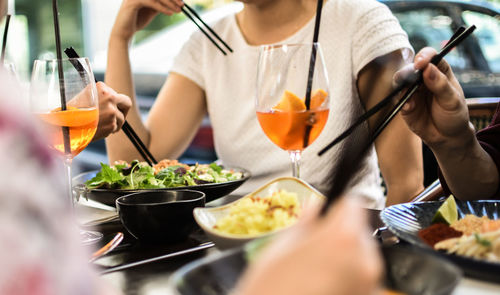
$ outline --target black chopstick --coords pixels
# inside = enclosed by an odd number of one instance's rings
[[[148,163],[151,166],[158,163],[158,162],[150,152],[148,149],[134,130],[127,121],[125,121],[122,127],[122,129],[127,136],[132,142],[136,147],[143,157]],[[137,146],[138,144],[140,147],[139,149]],[[133,139],[130,138],[132,137]]]
[[[405,88],[410,86],[411,88],[416,84],[421,83],[421,71],[416,71],[408,77],[382,100],[362,115],[344,131],[330,143],[318,152],[319,157],[320,156],[351,134],[358,126],[386,106],[393,98],[396,95]],[[431,62],[436,64],[455,46],[469,35],[476,27],[472,26],[467,29],[461,27],[456,31],[445,46],[438,55],[435,56]],[[458,43],[451,43],[455,40],[458,40]],[[466,35],[465,35],[459,39],[465,32],[467,31]],[[451,48],[447,46],[451,44]]]
[[[140,138],[135,132],[131,126],[125,121],[122,127],[122,129],[126,135],[141,155],[150,166],[158,163],[156,159],[152,155],[144,144]],[[79,56],[72,46],[64,50],[65,54],[70,58],[79,58]],[[84,68],[80,63],[80,62],[76,60],[71,61],[72,64],[84,79],[85,77],[83,76]],[[97,80],[94,81],[97,83]]]
[[[99,272],[99,274],[102,275],[118,271],[121,271],[139,266],[175,257],[196,252],[214,247],[215,243],[208,241],[210,242],[205,242],[193,247],[182,250],[176,252],[170,253],[155,257],[141,260],[135,262],[127,263],[107,268]]]
[[[205,26],[209,31],[209,32],[213,34],[215,38],[221,42],[230,52],[234,52],[233,51],[226,42],[225,42],[219,37],[217,33],[210,28],[201,18],[195,10],[185,3],[181,9],[184,14],[192,21],[209,40],[225,55],[227,55],[226,51],[220,47],[212,37],[200,26],[194,18],[195,18]]]
[[[423,80],[421,71],[416,71],[409,81],[413,81],[411,86],[390,112],[384,118],[370,137],[365,142],[356,157],[349,156],[354,146],[345,148],[344,151],[349,151],[340,157],[339,163],[335,169],[336,173],[333,173],[335,179],[327,195],[327,199],[321,210],[321,215],[325,214],[330,206],[344,191],[353,174],[358,171],[366,155],[376,138],[383,130],[402,107],[420,86]],[[449,41],[436,56],[431,59],[431,63],[437,65],[445,55],[467,37],[475,30],[475,26],[473,25],[466,29],[459,28]],[[357,141],[353,140],[349,144],[354,145]],[[408,86],[408,82],[403,84]]]
[[[10,21],[11,17],[11,14],[7,14],[6,17],[5,25],[4,30],[2,41],[2,44],[0,56],[0,63],[3,67],[4,62],[6,47]]]

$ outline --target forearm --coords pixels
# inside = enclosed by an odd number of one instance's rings
[[[423,189],[423,171],[421,141],[418,137],[411,132],[402,119],[401,115],[397,115],[378,137],[375,143],[376,150],[379,160],[379,164],[384,180],[388,190],[387,197],[387,205],[410,201],[409,200]],[[361,99],[367,111],[371,108],[392,91],[392,81],[394,73],[404,64],[401,53],[402,52],[396,51],[385,56],[380,57],[368,64],[360,73],[358,80],[358,88]],[[379,112],[373,116],[368,121],[369,127],[372,133],[384,117],[384,112]]]
[[[422,147],[421,140],[408,129],[402,120],[399,114],[379,137],[376,142],[377,153],[379,157],[379,164],[387,189],[387,199],[386,206],[407,202],[423,190],[423,172]]]
[[[492,197],[497,190],[499,185],[499,176],[497,167],[488,153],[481,147],[474,134],[474,129],[471,125],[469,132],[466,136],[462,136],[456,144],[452,142],[444,146],[430,146],[437,160],[447,184],[454,196],[460,199],[487,199]]]
[[[129,112],[126,119],[145,144],[149,146],[149,133],[146,128],[141,119],[140,114],[135,95],[134,85],[129,57],[129,41],[118,36],[114,36],[112,32],[110,39],[108,49],[108,60],[105,78],[105,83],[118,92],[128,95],[132,100],[132,107]],[[142,159],[135,148],[125,135],[123,130],[106,138],[106,145],[110,163],[112,163],[117,160],[126,160],[130,161],[134,159]]]

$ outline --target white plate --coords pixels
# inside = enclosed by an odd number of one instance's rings
[[[296,193],[301,209],[312,203],[324,202],[327,198],[310,185],[302,180],[292,177],[281,177],[273,180],[251,193],[245,196],[240,199],[220,207],[204,208],[195,208],[193,212],[196,221],[218,248],[223,249],[240,246],[245,243],[254,239],[272,235],[285,229],[278,229],[278,230],[256,236],[248,237],[243,237],[217,232],[213,227],[219,219],[229,214],[230,207],[236,202],[244,198],[248,198],[254,196],[264,198],[270,196],[274,192],[281,190]]]

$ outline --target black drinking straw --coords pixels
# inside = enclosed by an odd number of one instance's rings
[[[7,14],[6,19],[4,31],[3,37],[3,41],[1,51],[0,58],[0,62],[3,66],[5,56],[5,52],[6,48],[7,38],[9,26],[11,15],[9,14]]]
[[[315,24],[313,38],[313,42],[310,60],[308,76],[306,92],[305,99],[305,105],[307,110],[309,110],[310,106],[312,86],[314,73],[315,64],[317,53],[317,44],[319,36],[319,32],[323,0],[318,0],[317,5]],[[311,127],[312,126],[308,125],[306,127],[303,146],[304,148],[308,146]]]
[[[61,111],[65,111],[67,108],[66,104],[64,75],[63,71],[62,58],[61,48],[60,35],[58,12],[57,0],[53,0],[52,3],[53,9],[54,29],[55,35],[56,49],[58,69],[59,82],[61,105]],[[66,154],[70,154],[71,150],[69,134],[69,128],[64,126],[62,128],[64,147]]]

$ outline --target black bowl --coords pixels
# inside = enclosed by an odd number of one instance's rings
[[[140,240],[146,242],[172,242],[185,240],[196,226],[192,212],[195,207],[203,207],[205,203],[205,195],[203,192],[188,190],[177,190],[175,191],[144,191],[123,196],[116,200],[116,206],[121,222],[131,235]]]
[[[386,266],[386,276],[385,287],[412,295],[442,295],[451,294],[462,277],[461,271],[451,263],[443,259],[414,248],[404,247],[384,247],[382,249],[383,258]],[[171,277],[171,285],[179,295],[231,294],[239,278],[248,265],[247,254],[243,248],[235,248],[191,262],[174,273]]]
[[[87,189],[84,183],[94,177],[99,171],[95,170],[80,174],[73,179],[74,187],[75,192],[81,197],[84,197],[111,206],[115,206],[116,198],[133,193],[146,191],[144,189],[130,189],[126,190],[122,189]],[[251,177],[250,171],[240,168],[232,168],[236,171],[243,173],[243,177],[241,179],[220,183],[215,183],[201,184],[193,186],[176,187],[170,188],[147,189],[147,191],[156,191],[160,192],[164,191],[181,190],[193,190],[200,191],[206,194],[206,202],[212,201],[227,195],[231,193]]]

